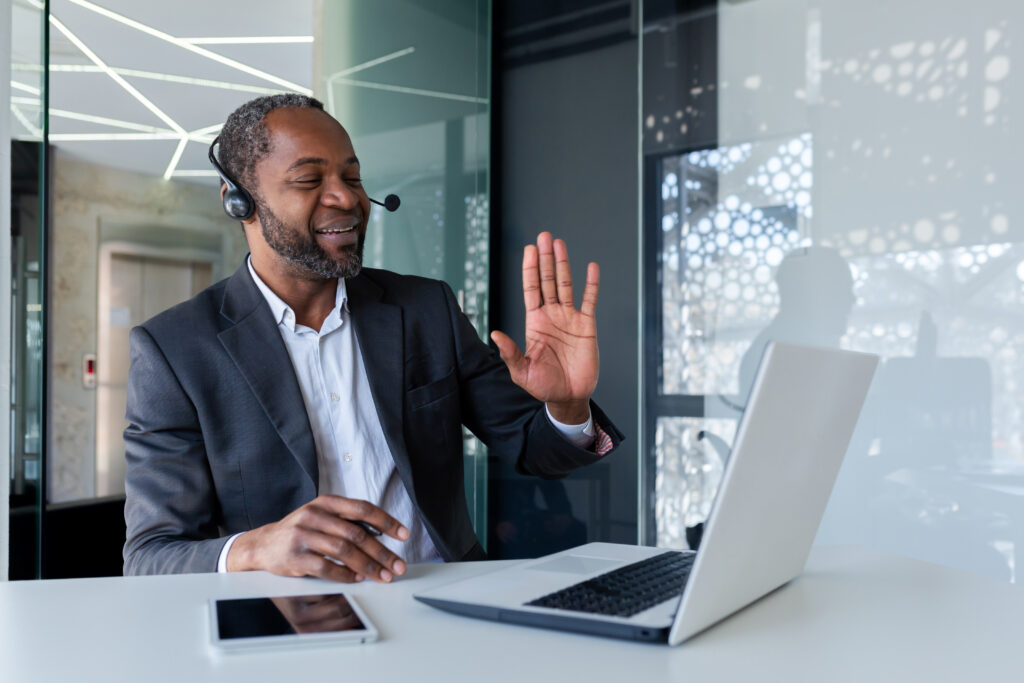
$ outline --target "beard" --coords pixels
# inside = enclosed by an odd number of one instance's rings
[[[297,274],[307,277],[328,279],[357,277],[361,270],[365,233],[360,235],[356,245],[345,249],[345,255],[340,258],[333,258],[317,243],[314,236],[299,229],[294,229],[285,224],[261,199],[255,199],[257,215],[260,221],[263,237],[270,247],[296,267]]]

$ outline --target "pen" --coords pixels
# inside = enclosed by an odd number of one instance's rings
[[[360,527],[366,531],[374,536],[381,536],[382,532],[373,526],[366,522],[358,520],[352,520],[345,520]]]

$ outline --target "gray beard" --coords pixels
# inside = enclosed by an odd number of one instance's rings
[[[256,199],[256,212],[261,224],[262,233],[265,240],[270,247],[296,267],[297,274],[325,279],[346,278],[354,278],[360,273],[365,235],[361,235],[356,246],[347,249],[345,258],[335,260],[317,243],[312,235],[307,235],[297,230],[291,230],[271,210],[262,200]]]

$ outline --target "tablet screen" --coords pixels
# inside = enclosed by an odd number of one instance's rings
[[[367,629],[343,593],[333,594],[290,596],[221,600],[216,600],[217,630],[221,641],[297,634],[365,631]]]

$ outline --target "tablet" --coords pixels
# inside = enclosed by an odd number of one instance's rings
[[[342,593],[211,600],[211,640],[214,647],[226,651],[327,644],[366,643],[377,640],[378,631],[353,599]]]

